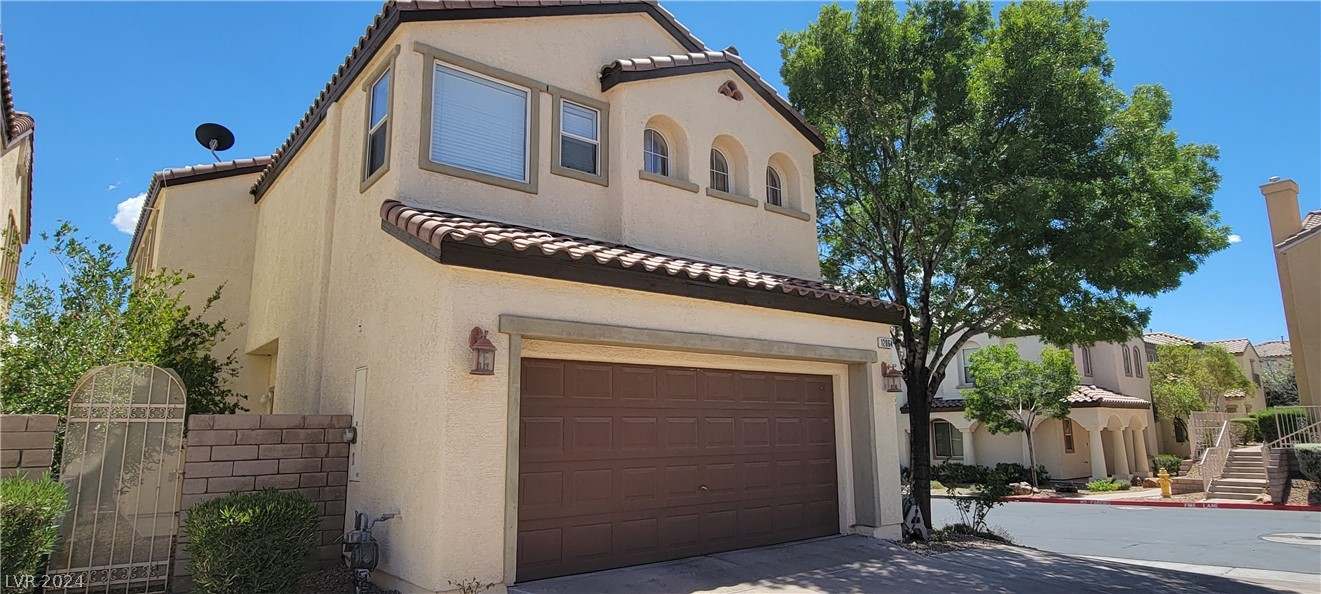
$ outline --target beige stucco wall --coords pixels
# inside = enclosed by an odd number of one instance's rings
[[[1225,404],[1237,407],[1237,414],[1245,415],[1251,412],[1262,410],[1266,408],[1265,390],[1260,384],[1254,383],[1254,388],[1244,398],[1227,400]],[[1233,355],[1236,361],[1249,381],[1254,381],[1254,377],[1259,377],[1264,370],[1259,357],[1254,347],[1250,343],[1242,354]]]
[[[1286,312],[1286,317],[1290,319],[1290,336],[1295,375],[1298,383],[1300,397],[1304,405],[1321,406],[1321,234],[1314,234],[1310,237],[1277,252],[1277,258],[1288,271],[1287,286],[1292,299],[1292,309]]]
[[[248,398],[240,403],[252,412],[268,412],[269,402],[264,397],[267,391],[267,357],[249,355],[247,346],[251,280],[253,269],[257,211],[247,191],[255,179],[255,174],[226,177],[160,188],[148,223],[156,228],[151,245],[140,245],[138,259],[154,255],[154,268],[180,271],[194,276],[182,285],[182,301],[196,313],[200,312],[217,287],[223,287],[220,298],[202,318],[210,323],[224,318],[231,333],[212,350],[221,359],[234,352],[240,367],[238,376],[228,383],[232,390]]]
[[[28,214],[27,194],[31,187],[32,177],[32,166],[33,134],[27,134],[5,147],[0,145],[0,251],[5,246],[3,235],[8,228],[11,217],[18,231],[20,245],[24,243],[29,231],[27,227]],[[0,292],[0,316],[7,316],[10,298],[7,292]]]

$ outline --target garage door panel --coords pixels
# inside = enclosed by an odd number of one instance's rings
[[[524,580],[658,561],[838,533],[838,512],[832,390],[830,377],[563,361],[524,360],[523,392],[542,395],[523,399],[521,414],[518,580]],[[561,383],[541,388],[535,382]]]

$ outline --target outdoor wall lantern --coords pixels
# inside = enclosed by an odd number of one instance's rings
[[[470,334],[469,341],[473,354],[472,368],[469,374],[478,375],[493,375],[496,347],[488,338],[488,332],[478,327],[474,327]]]
[[[887,363],[882,363],[882,374],[884,381],[886,391],[894,393],[901,392],[899,385],[899,380],[902,376],[902,372],[898,368]]]

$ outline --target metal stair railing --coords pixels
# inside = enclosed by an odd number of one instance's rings
[[[1271,417],[1275,425],[1278,438],[1272,441],[1263,443],[1261,447],[1263,468],[1269,476],[1271,463],[1274,459],[1274,451],[1283,448],[1290,448],[1299,443],[1321,443],[1321,406],[1297,406],[1288,409],[1301,409],[1302,415],[1288,414],[1277,414]]]
[[[1195,469],[1203,483],[1203,493],[1209,492],[1212,482],[1222,474],[1230,453],[1234,444],[1229,421],[1223,422],[1212,447],[1205,449],[1200,460]]]

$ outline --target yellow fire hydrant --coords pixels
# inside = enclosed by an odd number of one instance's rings
[[[1162,498],[1172,498],[1171,488],[1172,482],[1166,469],[1161,467],[1158,474],[1158,482],[1160,486]]]

